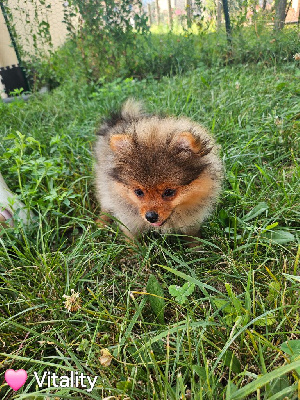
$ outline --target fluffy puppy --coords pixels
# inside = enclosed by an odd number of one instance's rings
[[[95,148],[96,168],[95,186],[97,198],[101,206],[102,215],[100,221],[104,224],[109,222],[109,214],[120,221],[122,230],[130,237],[134,238],[147,231],[154,230],[164,233],[176,232],[193,236],[197,235],[200,225],[210,214],[220,193],[223,176],[223,166],[214,140],[202,126],[184,117],[165,117],[144,114],[142,103],[130,99],[125,102],[119,114],[115,113],[100,127]]]

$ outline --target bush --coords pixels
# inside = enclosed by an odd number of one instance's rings
[[[245,63],[256,63],[261,62],[268,65],[279,64],[293,60],[293,55],[299,51],[299,31],[293,27],[287,27],[282,31],[276,32],[270,27],[264,27],[257,30],[255,26],[241,28],[237,29],[233,32],[232,39],[232,47],[229,47],[226,38],[225,33],[221,32],[210,33],[204,37],[200,44],[201,59],[207,66],[218,65],[222,65],[232,63],[236,64]]]
[[[189,71],[201,66],[211,67],[231,64],[262,63],[269,66],[293,61],[293,55],[299,52],[299,32],[293,27],[286,27],[282,32],[275,32],[270,28],[257,28],[252,26],[237,29],[232,33],[232,46],[228,45],[225,31],[195,34],[185,31],[177,34],[173,32],[163,33],[139,33],[129,30],[121,42],[118,36],[108,35],[102,37],[102,42],[99,37],[84,33],[75,36],[47,60],[37,62],[30,67],[34,72],[34,78],[35,86],[39,87],[47,82],[51,88],[67,80],[73,80],[79,83],[83,81],[96,84],[113,81],[117,78],[132,78],[142,79],[151,76],[155,79]]]

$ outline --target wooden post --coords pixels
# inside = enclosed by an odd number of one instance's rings
[[[169,28],[172,29],[173,24],[172,11],[171,4],[171,0],[168,0],[168,16],[169,24]]]
[[[159,1],[157,0],[155,1],[156,9],[156,13],[157,25],[161,24],[160,23],[160,14],[159,5]]]

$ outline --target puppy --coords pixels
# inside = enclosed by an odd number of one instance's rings
[[[129,98],[119,113],[115,113],[100,127],[95,148],[96,165],[95,170],[96,195],[102,209],[101,224],[110,223],[110,215],[119,221],[121,228],[129,238],[134,238],[147,231],[154,230],[163,233],[176,232],[192,236],[197,236],[201,224],[211,213],[220,193],[223,176],[223,166],[214,140],[202,126],[184,117],[164,117],[146,114],[141,103]]]

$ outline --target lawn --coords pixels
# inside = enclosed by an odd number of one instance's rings
[[[100,86],[67,82],[46,95],[34,95],[27,103],[17,99],[11,104],[0,104],[0,157],[1,172],[12,189],[33,211],[36,217],[30,226],[3,230],[0,240],[0,391],[2,399],[147,399],[151,400],[204,399],[296,399],[300,392],[299,257],[299,218],[300,212],[299,189],[300,76],[299,63],[295,61],[279,65],[251,64],[207,67],[203,65],[182,75],[145,80],[121,79]],[[93,193],[93,147],[96,127],[105,116],[130,96],[143,100],[149,111],[188,116],[208,128],[221,146],[226,172],[223,192],[215,212],[202,228],[197,251],[188,250],[177,235],[146,237],[136,246],[127,243],[117,226],[99,230],[94,222],[100,212]],[[37,375],[41,381],[44,373],[70,376],[73,371],[98,379],[92,391],[84,387],[55,387],[55,380],[38,387]],[[8,368],[27,370],[28,380],[19,391],[13,393],[2,378]],[[79,294],[70,310],[66,306],[72,294]]]

